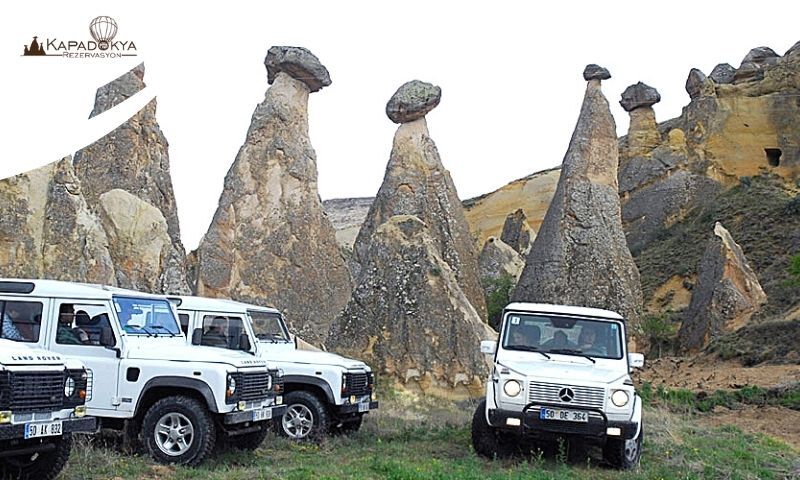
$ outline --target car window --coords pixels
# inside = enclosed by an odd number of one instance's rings
[[[38,302],[18,301],[0,301],[0,338],[21,342],[34,343],[39,341],[42,314],[42,303]]]
[[[65,302],[58,305],[58,316],[56,328],[56,343],[64,345],[109,346],[116,345],[116,340],[111,323],[108,309],[105,305],[99,304],[77,303]]]
[[[229,316],[208,314],[203,317],[203,321],[201,345],[225,348],[235,350],[239,350],[239,340],[242,333],[246,333],[242,318],[237,316]]]
[[[511,313],[507,318],[503,334],[503,347],[507,349],[527,351],[533,349],[544,352],[552,352],[577,355],[582,354],[594,357],[618,359],[622,358],[621,323],[614,321],[602,321],[590,319],[552,315],[519,314]]]
[[[290,341],[283,319],[279,313],[255,311],[250,311],[249,314],[252,320],[253,329],[257,338],[261,340],[284,342]]]
[[[184,333],[185,335],[189,336],[188,332],[190,319],[188,314],[179,314],[179,320],[181,329]]]

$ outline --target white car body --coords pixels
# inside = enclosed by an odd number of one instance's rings
[[[30,287],[0,289],[0,300],[32,303],[41,307],[41,324],[38,339],[33,345],[57,353],[64,358],[76,358],[85,364],[93,381],[93,388],[86,405],[87,414],[101,418],[104,426],[116,428],[122,425],[122,421],[139,417],[148,406],[162,396],[188,391],[203,398],[209,411],[223,424],[232,428],[262,421],[273,416],[262,411],[276,409],[275,414],[281,413],[274,392],[265,390],[246,402],[226,398],[228,383],[232,375],[266,375],[268,362],[253,355],[209,347],[189,347],[182,333],[170,334],[153,331],[149,334],[134,334],[122,328],[117,310],[119,299],[165,302],[166,308],[172,308],[166,297],[106,286],[47,280],[1,279],[0,285]],[[96,345],[64,344],[57,341],[59,306],[68,302],[75,305],[88,305],[107,314],[110,318],[103,324],[104,334],[110,333],[113,345]],[[176,327],[178,315],[174,315]]]
[[[331,411],[338,417],[357,415],[378,408],[373,389],[359,388],[353,395],[343,383],[344,378],[369,379],[371,386],[374,378],[371,369],[363,362],[327,352],[319,351],[300,350],[291,338],[280,311],[273,308],[258,306],[230,300],[188,296],[170,297],[176,303],[182,326],[187,328],[187,336],[191,338],[191,332],[203,326],[203,318],[215,314],[231,316],[245,319],[245,329],[260,358],[268,361],[271,366],[279,368],[282,372],[286,393],[299,389],[313,390],[324,398]],[[281,338],[258,336],[254,330],[254,317],[260,314],[271,315],[278,322],[282,331]]]
[[[642,402],[635,390],[630,374],[631,368],[643,366],[643,357],[639,354],[628,354],[624,320],[619,314],[610,311],[591,308],[529,303],[511,303],[505,308],[500,336],[497,342],[484,340],[481,345],[481,352],[493,355],[493,369],[486,386],[485,418],[488,425],[505,433],[542,439],[551,436],[574,436],[604,444],[608,438],[626,440],[640,437],[642,418]],[[553,325],[562,321],[567,331],[571,322],[582,322],[586,325],[610,326],[612,332],[619,332],[614,355],[605,350],[603,355],[585,355],[573,346],[571,354],[551,353],[547,347],[531,347],[541,351],[515,349],[507,331],[513,325],[530,320],[529,326],[534,324],[532,319],[539,319],[535,325],[546,325],[545,318],[553,318]],[[618,407],[611,397],[616,393],[619,404],[625,395],[628,399],[627,403]],[[537,345],[547,345],[542,342],[535,335]],[[559,328],[552,326],[553,336]],[[561,421],[560,417],[574,419]]]

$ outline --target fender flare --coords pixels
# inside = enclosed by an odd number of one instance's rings
[[[294,383],[312,385],[321,388],[325,394],[327,401],[333,405],[337,405],[333,392],[328,382],[323,379],[307,375],[283,375],[284,384]]]
[[[140,411],[141,402],[149,390],[158,387],[175,387],[193,390],[199,393],[204,399],[210,411],[214,413],[219,413],[214,395],[210,386],[203,381],[198,379],[175,376],[162,376],[152,378],[146,382],[141,391],[134,410],[134,414],[138,415]]]

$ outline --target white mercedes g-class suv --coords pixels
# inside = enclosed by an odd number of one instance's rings
[[[472,423],[472,442],[476,453],[489,457],[506,455],[523,440],[549,441],[560,438],[576,438],[602,446],[605,460],[614,466],[625,470],[638,464],[642,449],[642,402],[635,390],[630,374],[632,368],[644,366],[644,355],[626,352],[626,335],[624,319],[616,313],[600,309],[544,304],[512,303],[505,307],[499,341],[482,341],[481,352],[493,355],[493,367],[486,389],[486,397],[477,408]]]
[[[54,479],[66,464],[70,453],[72,433],[92,433],[96,431],[96,418],[86,416],[85,400],[90,394],[89,376],[79,360],[64,358],[58,354],[27,346],[36,341],[37,333],[29,329],[41,312],[29,302],[0,301],[0,325],[2,329],[0,336],[0,479]]]
[[[182,327],[189,333],[202,328],[203,342],[209,342],[207,335],[221,328],[234,329],[249,334],[257,347],[258,355],[283,372],[283,399],[287,409],[283,415],[275,420],[275,427],[279,434],[294,439],[318,438],[332,431],[347,433],[356,431],[360,428],[364,414],[379,407],[375,393],[375,377],[370,368],[362,362],[322,351],[301,350],[297,348],[297,339],[291,337],[281,313],[276,309],[227,300],[185,296],[171,298],[177,307]]]
[[[132,445],[141,440],[157,462],[196,465],[202,462],[213,449],[218,438],[238,448],[255,449],[260,444],[273,417],[281,415],[286,407],[276,405],[276,394],[266,361],[252,354],[216,348],[187,346],[172,306],[165,297],[111,287],[58,281],[0,279],[0,301],[23,302],[43,313],[31,326],[37,333],[37,345],[42,348],[81,360],[86,366],[93,381],[91,394],[86,400],[87,414],[99,418],[102,428],[122,429]]]

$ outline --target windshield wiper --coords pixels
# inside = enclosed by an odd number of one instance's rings
[[[586,354],[580,350],[574,349],[552,349],[548,351],[551,353],[562,354],[575,355],[580,356],[589,360],[593,363],[596,363],[596,360],[592,357]]]
[[[170,335],[170,337],[174,337],[178,335],[177,334],[173,332],[166,327],[162,325],[152,325],[151,328],[156,329],[162,330],[166,330]]]
[[[539,353],[548,359],[552,359],[548,354],[541,350],[537,347],[528,345],[507,345],[505,348]]]

